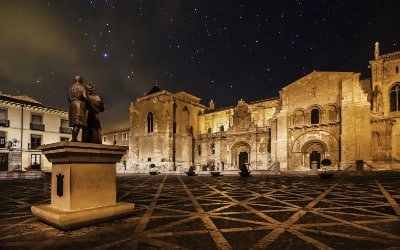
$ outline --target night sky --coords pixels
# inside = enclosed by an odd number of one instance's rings
[[[66,0],[52,1],[20,0],[0,0],[0,91],[7,94],[26,94],[51,107],[68,109],[67,91],[75,75],[83,75],[85,83],[94,82],[105,103],[106,111],[102,115],[103,129],[120,128],[127,126],[129,119],[129,104],[148,91],[156,84],[161,88],[172,92],[185,91],[199,97],[205,105],[213,98],[217,108],[235,105],[240,98],[248,102],[278,96],[279,89],[313,71],[343,71],[362,72],[362,78],[369,77],[368,61],[373,59],[374,43],[379,40],[382,54],[400,50],[400,1],[371,0],[349,1],[312,1],[294,0],[288,1],[182,0],[140,0],[126,1],[104,0],[100,1]]]

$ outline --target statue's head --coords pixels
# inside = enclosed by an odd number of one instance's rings
[[[74,77],[75,82],[83,83],[83,77],[77,75],[77,76]]]
[[[87,87],[88,91],[93,93],[93,91],[94,93],[96,89],[96,85],[94,83],[90,82],[87,84]]]

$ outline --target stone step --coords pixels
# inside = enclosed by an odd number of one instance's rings
[[[0,180],[4,180],[23,179],[34,179],[43,177],[46,174],[41,171],[0,171]]]

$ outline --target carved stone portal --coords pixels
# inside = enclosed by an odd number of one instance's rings
[[[248,109],[248,104],[246,103],[241,99],[238,103],[233,115],[233,127],[241,129],[249,128],[251,124],[251,114]]]

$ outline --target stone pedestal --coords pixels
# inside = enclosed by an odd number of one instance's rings
[[[126,149],[124,147],[89,143],[73,142],[61,142],[42,146],[41,147],[42,152],[52,164],[51,191],[51,204],[35,206],[31,206],[32,213],[43,221],[63,230],[69,230],[106,221],[117,219],[128,215],[133,212],[134,204],[123,202],[116,202],[116,164],[122,157],[125,153]]]

